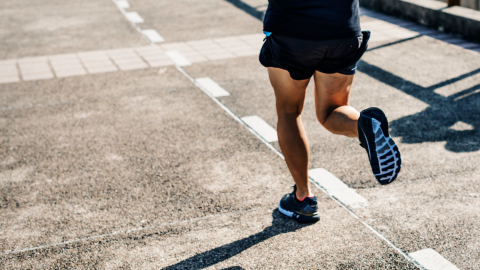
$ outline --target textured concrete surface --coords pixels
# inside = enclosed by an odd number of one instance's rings
[[[131,46],[147,45],[148,43],[130,24],[126,18],[121,14],[111,0],[91,0],[73,1],[51,0],[46,1],[26,0],[17,0],[15,1],[1,1],[0,6],[0,45],[0,58],[4,59],[76,52],[80,51],[99,50]]]
[[[257,19],[246,14],[227,1],[219,0],[205,0],[201,1],[191,0],[162,1],[148,0],[131,0],[128,11],[133,10],[139,12],[145,20],[141,27],[155,29],[164,37],[167,42],[199,40],[209,38],[258,33],[262,31],[262,26]]]
[[[322,220],[312,225],[300,225],[281,216],[276,208],[279,199],[293,184],[283,160],[230,116],[173,66],[166,67],[0,84],[0,269],[325,269],[416,269],[415,265],[363,224],[368,224],[406,254],[430,247],[461,269],[478,269],[480,265],[478,232],[480,202],[478,161],[480,157],[479,114],[480,54],[379,20],[373,16],[362,16],[362,25],[372,30],[370,49],[359,64],[351,100],[353,106],[360,110],[372,106],[382,107],[391,122],[391,132],[402,151],[403,169],[397,181],[389,186],[379,186],[371,174],[367,156],[356,140],[331,135],[319,125],[314,114],[313,89],[310,84],[303,117],[311,145],[311,168],[324,167],[369,201],[367,208],[353,210],[356,218],[316,188]],[[8,1],[1,4],[10,27],[1,27],[3,59],[30,56],[140,46],[147,43],[110,0],[100,2],[82,1],[71,4],[49,0],[42,4],[24,1]],[[262,27],[255,14],[264,10],[265,1],[189,1],[167,2],[132,0],[126,12],[136,11],[146,21],[137,27],[157,30],[168,42],[197,40],[258,33]],[[254,55],[237,58],[196,62],[185,69],[193,78],[209,77],[231,94],[218,99],[238,117],[257,115],[275,128],[276,122],[273,93],[265,70]],[[54,13],[59,18],[75,18],[89,23],[80,25],[64,23],[65,28],[53,28],[38,22]],[[32,22],[40,27],[31,33],[26,30]]]

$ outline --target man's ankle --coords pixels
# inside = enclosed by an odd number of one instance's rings
[[[303,193],[298,191],[298,189],[295,193],[295,196],[298,201],[302,201],[306,199],[304,198],[310,197],[308,198],[313,198],[314,196],[314,194],[309,191],[303,192]]]

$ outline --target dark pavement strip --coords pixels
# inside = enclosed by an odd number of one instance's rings
[[[228,2],[220,0],[201,0],[203,1],[189,0],[161,1],[149,0],[129,0],[130,8],[126,11],[136,11],[144,18],[145,22],[138,25],[143,29],[155,29],[168,42],[198,40],[202,39],[224,37],[257,33],[261,33],[262,29],[262,24],[256,19],[247,15]]]
[[[83,51],[109,49],[121,47],[147,45],[148,43],[130,24],[128,20],[121,14],[111,0],[87,0],[68,2],[60,0],[37,1],[33,0],[17,0],[13,1],[1,1],[0,6],[0,24],[3,28],[0,32],[0,59],[6,59],[44,55],[50,55]]]

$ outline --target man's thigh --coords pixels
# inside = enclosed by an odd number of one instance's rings
[[[315,102],[317,107],[344,106],[349,104],[350,96],[350,91],[352,87],[353,79],[354,75],[346,75],[338,73],[330,74],[323,73],[316,71],[314,75],[315,85]]]
[[[291,78],[289,72],[285,70],[278,68],[272,67],[268,67],[269,78],[275,93],[277,110],[280,113],[301,113],[304,103],[306,93],[306,89],[310,80],[311,79],[301,80],[295,80]]]
[[[315,102],[316,106],[317,116],[322,119],[328,116],[332,111],[341,106],[349,105],[349,100],[350,96],[351,88],[353,81],[354,75],[346,75],[338,73],[330,74],[323,73],[316,71],[314,75],[315,87]]]

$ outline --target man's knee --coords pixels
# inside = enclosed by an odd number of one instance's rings
[[[281,115],[290,116],[295,115],[297,116],[301,114],[303,109],[303,104],[301,103],[290,103],[288,102],[284,103],[280,103],[278,101],[276,105],[277,113],[280,117]]]
[[[321,125],[325,127],[325,125],[329,115],[336,109],[334,108],[331,108],[327,109],[316,109],[316,115],[317,119]]]

